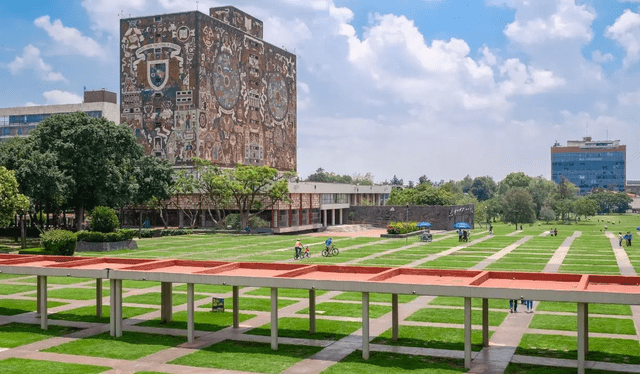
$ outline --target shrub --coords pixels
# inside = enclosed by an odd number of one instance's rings
[[[417,227],[417,222],[391,222],[387,228],[387,234],[395,234],[397,235],[410,233],[411,232],[420,231],[421,229]]]
[[[109,233],[114,231],[119,225],[119,221],[115,210],[111,208],[107,207],[103,207],[99,206],[94,208],[89,214],[89,223],[92,230],[104,233]]]
[[[75,253],[77,239],[75,234],[66,230],[50,230],[40,234],[41,243],[46,252],[50,254],[57,255],[71,256]]]
[[[225,216],[224,221],[224,225],[226,229],[229,225],[233,230],[241,230],[245,227],[240,227],[241,223],[241,218],[239,214],[229,214],[229,215]],[[249,218],[248,225],[253,228],[266,228],[270,227],[270,223],[267,221],[257,216],[253,216]]]
[[[153,230],[149,229],[141,229],[139,232],[140,238],[151,238],[153,235]]]
[[[112,242],[130,240],[134,237],[138,230],[130,229],[122,229],[115,232],[108,233],[104,233],[93,231],[81,231],[77,233],[77,241],[94,242]]]
[[[161,235],[162,236],[171,236],[186,235],[193,234],[193,230],[191,229],[165,229],[167,230],[162,230]]]

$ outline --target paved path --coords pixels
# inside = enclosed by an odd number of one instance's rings
[[[573,235],[567,238],[562,244],[555,252],[545,267],[542,272],[547,273],[557,273],[559,270],[568,252],[571,245],[575,239],[581,235],[581,231],[575,231]]]
[[[416,267],[427,262],[429,262],[441,257],[446,256],[453,253],[465,248],[484,241],[490,239],[494,237],[493,235],[488,235],[464,244],[449,249],[438,253],[429,255],[425,258],[414,261],[401,267]]]
[[[472,267],[468,270],[481,270],[508,254],[524,243],[534,237],[532,236],[527,236],[508,246],[494,254],[488,257]]]

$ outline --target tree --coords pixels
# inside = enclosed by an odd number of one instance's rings
[[[508,191],[513,188],[528,188],[530,184],[532,178],[528,176],[522,172],[515,172],[507,175],[498,185],[498,192],[501,196],[505,196]]]
[[[486,210],[486,216],[487,222],[494,220],[499,217],[502,213],[503,209],[502,202],[499,198],[494,196],[490,199],[485,201],[487,207]]]
[[[541,211],[544,206],[550,204],[550,198],[556,189],[556,184],[552,181],[547,180],[540,176],[532,179],[529,185],[529,191],[532,197],[533,201],[536,206],[536,213],[538,217],[540,217]]]
[[[497,188],[497,185],[491,176],[484,176],[482,177],[478,177],[474,179],[471,185],[469,192],[476,197],[479,201],[483,201],[487,200],[492,197],[495,192]]]
[[[403,180],[396,177],[398,176],[394,175],[390,183],[394,186],[402,186],[403,184]]]
[[[419,185],[424,184],[432,184],[432,183],[429,178],[428,179],[426,175],[423,175],[419,177],[418,182]]]
[[[518,223],[534,223],[536,219],[534,205],[531,196],[527,190],[523,188],[516,187],[508,190],[503,199],[503,221],[515,224],[517,228]]]
[[[206,160],[195,158],[194,161],[198,172],[202,181],[202,191],[207,197],[208,205],[208,213],[216,225],[223,226],[223,220],[226,214],[225,210],[233,205],[231,190],[226,188],[228,176],[224,173],[222,169]],[[216,217],[214,217],[209,206],[212,206],[216,213]]]
[[[173,170],[169,163],[156,157],[147,155],[142,157],[136,164],[134,171],[135,178],[138,186],[137,190],[132,199],[133,205],[140,208],[139,227],[142,228],[143,208],[153,208],[158,207],[159,201],[163,201],[168,199],[172,196],[174,180],[173,179]]]
[[[172,191],[174,196],[173,202],[177,210],[178,210],[189,219],[189,227],[194,227],[196,223],[198,210],[200,210],[204,203],[205,196],[201,193],[201,186],[202,182],[193,174],[182,169],[177,172]],[[180,227],[182,227],[182,222],[180,222]]]
[[[469,176],[471,175],[467,175],[460,181],[456,182],[457,188],[463,192],[461,193],[469,193],[474,180]]]
[[[18,184],[16,180],[14,172],[5,168],[4,166],[0,166],[0,226],[8,226],[13,220],[18,212],[25,211],[29,208],[29,203],[28,198],[24,195],[19,193]]]
[[[135,164],[144,154],[133,133],[126,125],[117,125],[103,118],[92,118],[83,112],[69,114],[53,115],[39,124],[29,135],[34,151],[55,154],[57,168],[69,179],[65,195],[66,204],[75,210],[78,230],[81,228],[85,209],[91,209],[96,206],[118,207],[130,203],[138,188],[134,172]]]
[[[546,205],[542,207],[540,212],[539,219],[545,221],[548,225],[548,223],[556,218],[556,214],[551,207],[550,207]]]

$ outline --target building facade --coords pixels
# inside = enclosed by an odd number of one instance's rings
[[[83,112],[87,114],[91,117],[99,118],[103,117],[116,123],[120,123],[120,111],[117,102],[117,97],[116,93],[103,90],[85,91],[83,103],[77,104],[32,106],[8,108],[0,108],[0,140],[13,137],[27,136],[29,132],[35,128],[42,121],[54,114],[62,114],[78,112]]]
[[[566,146],[561,146],[558,142],[551,147],[551,162],[552,180],[558,184],[563,176],[580,188],[581,195],[588,193],[595,188],[602,188],[615,189],[621,191],[625,190],[626,176],[626,146],[620,144],[619,140],[593,141],[590,137],[586,137],[581,141],[568,141]]]
[[[191,158],[198,157],[223,167],[232,167],[239,163],[249,165],[266,165],[282,171],[297,169],[297,127],[296,56],[263,40],[263,22],[231,6],[211,8],[209,16],[196,11],[125,19],[121,19],[121,121],[131,127],[148,154],[163,158],[177,165],[188,164]]]

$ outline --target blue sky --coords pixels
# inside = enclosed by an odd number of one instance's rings
[[[460,179],[465,176],[491,175],[498,181],[510,172],[521,171],[533,176],[550,176],[550,147],[556,140],[562,143],[588,135],[600,139],[620,139],[627,147],[627,179],[640,179],[640,139],[638,121],[640,105],[640,20],[638,1],[595,0],[401,0],[397,1],[329,0],[213,1],[171,0],[54,0],[23,2],[0,2],[0,31],[4,36],[0,42],[0,93],[3,107],[76,102],[81,99],[83,87],[118,91],[118,18],[196,9],[206,13],[210,6],[233,5],[265,21],[265,40],[298,54],[298,170],[303,178],[319,167],[342,174],[371,173],[377,182],[397,176],[407,181],[426,175],[433,180]]]

